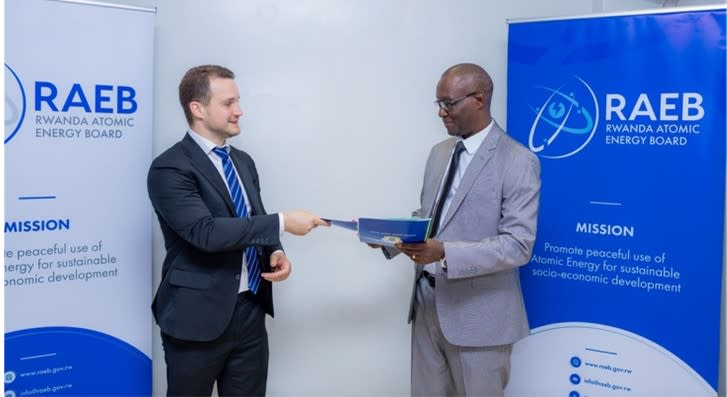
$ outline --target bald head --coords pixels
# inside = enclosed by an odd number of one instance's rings
[[[490,108],[493,89],[493,82],[488,73],[480,66],[470,63],[461,63],[448,68],[442,75],[437,86],[436,95],[439,106],[439,115],[442,119],[450,135],[461,137],[465,139],[482,130],[491,122]]]
[[[483,68],[478,65],[470,63],[461,63],[448,68],[442,75],[443,80],[446,77],[450,78],[461,79],[465,85],[467,85],[470,90],[483,92],[486,96],[491,97],[493,89],[493,83],[491,77]]]

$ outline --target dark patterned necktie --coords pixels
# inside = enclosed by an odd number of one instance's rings
[[[435,237],[438,230],[441,213],[449,191],[450,191],[456,171],[458,167],[460,156],[465,149],[464,145],[462,141],[458,141],[453,152],[449,167],[444,184],[441,189],[439,197],[434,211],[432,217],[432,225],[430,231],[429,237]]]

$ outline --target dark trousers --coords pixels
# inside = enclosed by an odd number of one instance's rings
[[[167,370],[167,396],[210,396],[216,381],[219,396],[265,396],[269,353],[267,333],[265,327],[265,312],[249,291],[239,295],[232,320],[221,336],[211,342],[197,342],[180,340],[161,333]]]

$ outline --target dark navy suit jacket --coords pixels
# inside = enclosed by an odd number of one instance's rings
[[[252,158],[246,153],[233,147],[230,154],[248,197],[253,217],[238,219],[225,182],[207,155],[190,136],[186,137],[160,155],[152,162],[147,179],[149,196],[160,223],[167,253],[162,267],[162,278],[152,305],[153,314],[163,333],[178,339],[193,341],[210,341],[220,336],[232,319],[239,289],[241,267],[244,249],[252,244],[257,247],[263,272],[270,270],[269,259],[271,253],[282,248],[279,237],[279,220],[277,214],[267,215],[260,196],[259,178]],[[268,314],[273,315],[272,284],[263,279],[256,296]]]

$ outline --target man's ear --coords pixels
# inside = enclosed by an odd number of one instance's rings
[[[477,107],[480,108],[484,106],[487,98],[486,99],[486,94],[485,94],[481,92],[477,92],[473,97],[477,102]]]
[[[205,114],[204,109],[201,103],[197,101],[192,101],[189,103],[189,107],[192,115],[194,119],[203,119]]]
[[[488,92],[478,92],[475,96],[480,106],[487,107],[489,108],[491,101],[492,92],[490,91]]]

